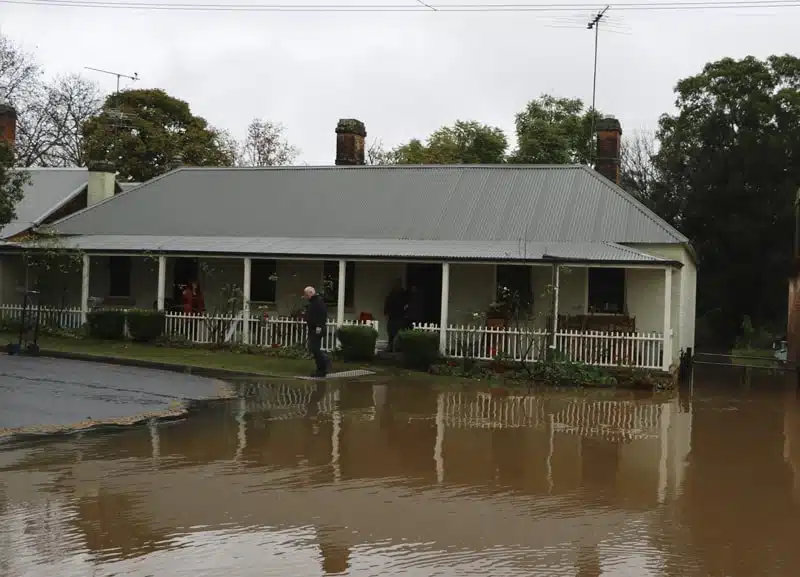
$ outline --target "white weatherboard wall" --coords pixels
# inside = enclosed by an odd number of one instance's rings
[[[680,269],[676,269],[673,274],[672,287],[672,318],[671,322],[674,336],[673,341],[675,353],[690,348],[694,349],[695,337],[696,303],[696,292],[697,274],[696,265],[693,258],[687,249],[681,245],[639,244],[631,244],[630,246],[649,254],[679,262],[683,265]]]

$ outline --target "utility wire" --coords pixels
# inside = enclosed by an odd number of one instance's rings
[[[409,5],[385,5],[363,4],[341,5],[309,4],[305,5],[193,3],[161,2],[137,2],[126,0],[117,2],[108,0],[0,0],[0,4],[41,6],[46,7],[95,8],[114,9],[213,12],[219,11],[226,12],[431,12],[504,12],[517,13],[521,12],[554,13],[581,10],[598,10],[598,4],[550,4],[538,3],[516,4],[436,4],[419,2]],[[614,4],[614,11],[636,11],[640,12],[661,11],[783,9],[800,7],[800,0],[723,0],[719,1],[699,0],[683,2],[657,0],[652,2]]]

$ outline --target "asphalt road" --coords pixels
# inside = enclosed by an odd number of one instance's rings
[[[211,399],[231,395],[231,387],[222,381],[186,374],[97,363],[44,358],[12,356],[1,354],[0,359],[0,436],[23,432],[54,432],[67,429],[78,429],[100,424],[127,424],[149,417],[181,413],[189,401]]]

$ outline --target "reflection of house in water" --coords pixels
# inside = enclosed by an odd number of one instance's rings
[[[230,407],[228,414],[209,413],[181,423],[99,441],[58,485],[87,495],[137,494],[125,512],[139,527],[148,526],[155,536],[179,533],[189,527],[218,527],[230,524],[283,528],[315,526],[323,564],[330,573],[342,572],[352,561],[354,547],[372,542],[423,543],[437,550],[455,548],[486,552],[505,546],[531,552],[528,563],[544,563],[544,555],[560,556],[556,563],[570,562],[586,575],[595,575],[604,542],[622,538],[627,526],[648,521],[648,508],[679,490],[688,443],[691,415],[677,410],[677,404],[640,401],[594,401],[558,394],[495,399],[482,395],[421,390],[412,392],[355,383],[341,390],[327,390],[311,383],[304,388],[261,387]],[[94,525],[110,523],[87,510],[81,511]],[[140,457],[115,461],[122,444],[125,454]],[[115,547],[105,541],[96,547]]]

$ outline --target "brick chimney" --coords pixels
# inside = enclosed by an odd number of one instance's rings
[[[336,156],[335,164],[347,166],[350,165],[365,165],[365,145],[366,131],[364,123],[355,119],[340,119],[336,128],[337,139]]]
[[[17,112],[13,107],[7,104],[0,102],[0,140],[13,146],[16,138],[16,134]]]
[[[597,145],[595,170],[610,180],[618,185],[621,183],[620,162],[621,141],[622,131],[620,122],[616,118],[606,117],[597,121],[596,126]]]
[[[87,194],[87,206],[91,206],[108,199],[114,196],[116,188],[116,170],[112,163],[104,161],[93,162],[88,167],[89,172]]]

